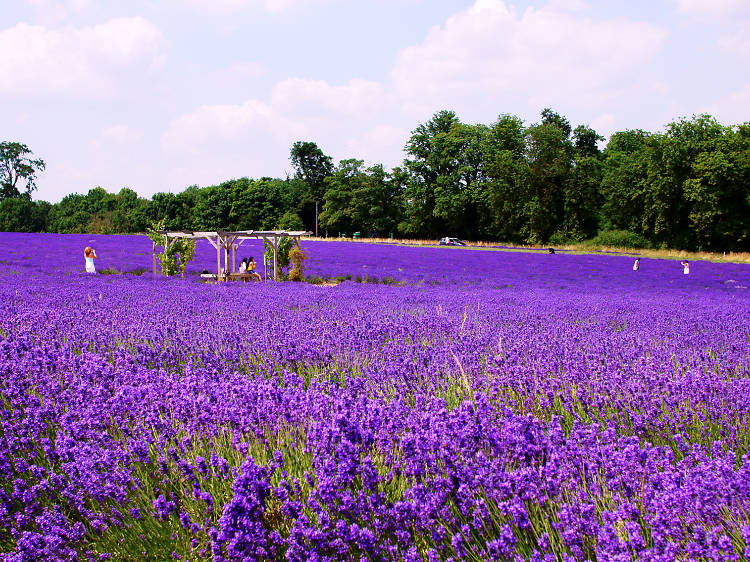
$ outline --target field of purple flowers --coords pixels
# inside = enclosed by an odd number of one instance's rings
[[[676,261],[643,259],[636,273],[630,257],[527,253],[451,248],[423,248],[338,242],[302,242],[310,258],[308,275],[352,278],[334,287],[299,283],[200,283],[196,272],[215,267],[215,249],[201,244],[184,280],[151,275],[150,241],[145,237],[0,233],[0,558],[4,560],[351,560],[747,560],[750,550],[750,266],[693,262],[688,276]],[[83,274],[83,246],[97,249],[97,268],[125,275]],[[262,256],[261,245],[246,242],[239,255]]]

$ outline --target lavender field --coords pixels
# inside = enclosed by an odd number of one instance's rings
[[[750,550],[750,266],[694,262],[685,276],[678,261],[642,259],[640,272],[632,272],[632,257],[533,253],[334,242],[302,242],[310,256],[308,276],[350,279],[332,287],[301,283],[201,283],[197,271],[215,268],[215,249],[201,244],[184,280],[151,275],[151,242],[144,237],[0,233],[0,554],[2,560],[547,560],[747,560]],[[84,274],[83,247],[96,248],[98,270],[125,274]],[[263,256],[260,244],[246,243],[239,255]]]

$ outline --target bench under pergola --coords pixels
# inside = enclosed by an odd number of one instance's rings
[[[164,248],[167,253],[172,244],[178,239],[208,240],[217,251],[217,272],[216,279],[220,281],[235,273],[235,249],[247,240],[254,239],[260,239],[269,244],[273,250],[273,280],[278,280],[278,270],[277,259],[278,245],[283,238],[292,237],[297,243],[301,236],[310,236],[312,232],[279,230],[271,231],[256,231],[252,230],[238,231],[184,231],[158,231],[164,238]],[[156,242],[153,242],[153,262],[154,274],[156,271]],[[224,257],[224,267],[222,270],[222,248]]]

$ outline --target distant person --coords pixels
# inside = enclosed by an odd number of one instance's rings
[[[687,275],[690,273],[689,261],[687,260],[684,261],[680,263],[683,267],[683,272],[686,276]]]
[[[551,247],[549,248],[548,249],[548,253],[551,254],[555,254],[555,249]]]
[[[253,257],[252,256],[248,259],[247,264],[247,272],[249,273],[257,279],[257,281],[261,281],[262,277],[255,271],[256,263]]]
[[[87,246],[84,251],[85,263],[85,271],[88,273],[96,273],[96,269],[95,267],[94,260],[97,256],[93,248]]]
[[[639,267],[640,258],[636,258],[636,259],[633,265],[633,271],[638,271],[640,266]]]

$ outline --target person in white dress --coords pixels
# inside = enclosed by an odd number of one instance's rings
[[[686,260],[684,261],[682,261],[681,264],[683,267],[683,273],[687,276],[690,272],[689,262]]]
[[[633,271],[637,271],[639,270],[639,266],[640,258],[636,258],[636,259],[633,265]]]
[[[96,273],[96,269],[95,267],[94,260],[97,256],[93,248],[87,246],[84,251],[85,265],[85,269],[87,273]]]

